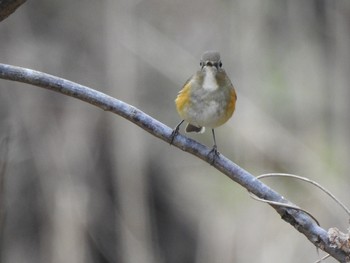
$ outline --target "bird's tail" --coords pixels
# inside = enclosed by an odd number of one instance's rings
[[[189,123],[186,127],[185,131],[189,133],[190,132],[203,133],[205,131],[205,127],[196,126]]]

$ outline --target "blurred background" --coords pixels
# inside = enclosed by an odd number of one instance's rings
[[[83,84],[131,104],[171,127],[175,127],[180,120],[174,105],[174,99],[188,77],[197,70],[202,52],[209,49],[221,51],[223,65],[235,86],[238,96],[236,112],[229,122],[215,131],[220,152],[254,175],[272,172],[292,173],[307,177],[320,183],[349,206],[350,106],[350,2],[345,0],[266,0],[234,1],[184,0],[176,1],[164,0],[48,1],[39,0],[27,2],[0,24],[0,62],[35,69]],[[222,262],[313,262],[319,258],[315,248],[306,238],[289,225],[269,206],[252,200],[244,189],[204,162],[157,139],[122,118],[72,98],[21,83],[0,80],[0,232],[0,261],[5,263],[22,262],[107,262]],[[344,232],[348,226],[347,215],[325,195],[313,187],[288,179],[266,179],[264,182],[315,216],[323,228],[337,227]],[[211,132],[200,135],[187,135],[206,145],[212,146]]]

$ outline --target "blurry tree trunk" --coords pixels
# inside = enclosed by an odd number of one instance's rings
[[[7,162],[8,162],[7,158],[8,152],[8,139],[6,138],[1,138],[0,141],[0,259],[2,258],[3,246],[3,236],[4,230],[5,210],[5,201],[4,184],[6,169]]]
[[[118,196],[119,208],[116,227],[120,227],[121,256],[123,262],[142,262],[147,263],[155,262],[153,258],[152,247],[150,220],[149,212],[147,202],[146,181],[147,154],[144,147],[144,136],[142,132],[131,125],[123,125],[115,126],[116,141],[114,149],[116,149],[115,170],[115,190]],[[108,31],[106,43],[106,61],[108,72],[107,78],[108,86],[114,89],[108,92],[117,96],[131,102],[135,105],[139,105],[138,85],[137,68],[138,70],[137,58],[134,54],[130,54],[126,41],[132,41],[138,43],[137,39],[130,39],[130,37],[138,35],[133,33],[137,28],[138,19],[133,15],[131,11],[135,1],[106,1],[106,30]]]

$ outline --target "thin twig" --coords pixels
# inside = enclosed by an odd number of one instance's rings
[[[324,187],[318,183],[308,178],[292,174],[282,173],[266,173],[268,174],[263,174],[256,177],[259,179],[270,177],[287,177],[296,179],[301,180],[305,182],[309,183],[315,186],[320,189],[336,202],[337,204],[343,208],[343,209],[347,214],[350,218],[350,209],[343,203],[337,198],[328,190]]]
[[[250,192],[248,192],[253,199],[261,202],[269,204],[272,206],[277,206],[289,208],[297,210],[303,212],[307,214],[315,221],[318,226],[320,226],[320,225],[317,219],[309,212],[301,208],[296,206],[296,205],[287,204],[279,202],[272,201],[268,200],[262,199],[254,195]]]
[[[170,144],[171,139],[172,129],[164,124],[146,114],[140,110],[124,102],[92,89],[70,81],[40,72],[32,70],[3,64],[0,64],[0,78],[26,83],[61,93],[81,100],[96,106],[104,110],[112,112],[132,122],[156,137]],[[332,247],[328,239],[327,232],[316,224],[311,217],[304,213],[290,208],[277,206],[271,206],[283,217],[281,218],[294,226],[298,231],[302,233],[316,246],[325,251],[341,262],[346,262],[348,254],[336,247]],[[281,195],[264,184],[252,175],[222,155],[220,154],[211,165],[258,197],[264,199],[288,204],[292,204]],[[173,141],[174,146],[196,156],[209,164],[211,160],[209,153],[211,149],[195,141],[180,134],[178,134]]]
[[[330,257],[330,255],[328,254],[324,256],[320,259],[314,262],[315,263],[320,263],[324,261],[326,259]]]

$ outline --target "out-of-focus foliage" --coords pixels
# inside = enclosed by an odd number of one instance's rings
[[[173,101],[187,78],[197,70],[201,53],[209,48],[221,51],[224,67],[235,85],[238,95],[237,110],[231,121],[216,130],[218,146],[222,153],[252,173],[281,172],[295,173],[318,181],[346,203],[349,199],[350,147],[349,137],[350,59],[350,5],[348,1],[256,0],[245,1],[171,0],[43,1],[29,1],[0,24],[0,62],[36,69],[86,85],[132,104],[173,128],[179,121]],[[22,84],[0,80],[0,148],[2,188],[0,193],[1,261],[5,263],[22,262],[175,262],[311,262],[318,257],[315,249],[305,238],[284,222],[269,206],[254,202],[243,189],[205,163],[158,140],[121,118],[71,98]],[[347,227],[346,215],[322,194],[309,186],[283,179],[274,181],[270,179],[267,183],[290,199],[311,212],[325,229],[336,226],[344,231]],[[211,135],[208,131],[206,135],[190,135],[211,147]]]

